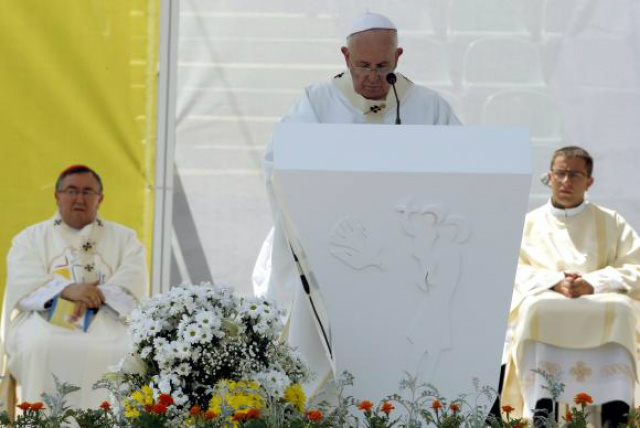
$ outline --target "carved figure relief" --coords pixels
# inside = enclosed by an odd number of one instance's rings
[[[419,308],[414,316],[410,318],[406,336],[420,357],[420,361],[415,361],[409,366],[424,372],[431,379],[441,353],[451,347],[451,335],[450,308],[453,295],[460,280],[460,273],[462,269],[462,245],[468,241],[471,235],[471,229],[467,220],[460,215],[450,214],[441,206],[427,202],[418,202],[410,199],[396,207],[396,211],[401,215],[400,222],[402,229],[411,240],[411,256],[416,260],[416,270],[414,283],[421,292]]]

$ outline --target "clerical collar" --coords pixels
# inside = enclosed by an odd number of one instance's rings
[[[73,233],[75,232],[80,233],[84,230],[87,230],[90,226],[95,225],[101,228],[105,225],[98,214],[93,222],[88,224],[82,229],[76,229],[72,227],[65,223],[61,216],[58,210],[54,215],[52,220],[55,227],[61,227]]]
[[[333,80],[334,85],[336,86],[349,102],[353,106],[367,118],[367,121],[376,122],[382,122],[385,112],[396,107],[396,99],[393,90],[389,90],[384,100],[370,100],[355,92],[349,71],[348,70],[335,76]],[[400,73],[395,73],[397,76],[396,89],[400,100],[403,100],[407,91],[414,83]]]
[[[555,207],[550,198],[547,204],[548,208],[549,206],[549,210],[555,217],[562,218],[566,218],[573,217],[581,213],[589,204],[589,202],[585,200],[585,201],[576,207],[565,209]]]

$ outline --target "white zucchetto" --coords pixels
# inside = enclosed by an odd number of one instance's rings
[[[352,25],[347,36],[348,37],[354,34],[365,31],[375,29],[397,30],[397,29],[391,20],[385,16],[377,13],[366,12],[357,18]]]

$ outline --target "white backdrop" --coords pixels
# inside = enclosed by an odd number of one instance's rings
[[[574,144],[586,147],[595,157],[595,183],[589,199],[619,210],[636,229],[640,229],[640,4],[635,0],[394,0],[378,1],[334,0],[181,0],[179,26],[176,163],[186,199],[180,205],[188,214],[174,216],[174,230],[192,230],[188,236],[177,236],[180,245],[202,253],[214,280],[232,284],[241,292],[249,295],[252,268],[261,243],[271,225],[262,176],[261,158],[273,124],[287,111],[308,84],[329,78],[345,68],[339,50],[352,18],[368,9],[388,15],[399,28],[400,45],[406,48],[398,69],[416,82],[437,89],[450,101],[463,123],[529,127],[533,141],[534,177],[546,172],[551,152],[562,145]],[[548,196],[548,190],[537,180],[533,180],[529,208],[542,204]],[[202,272],[189,272],[191,277],[203,277]],[[191,221],[194,227],[181,227]]]

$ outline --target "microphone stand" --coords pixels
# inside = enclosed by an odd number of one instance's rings
[[[401,124],[400,113],[400,103],[395,85],[397,79],[396,75],[392,72],[391,72],[386,75],[386,79],[388,83],[392,86],[396,101],[396,117],[395,122],[396,126]]]

